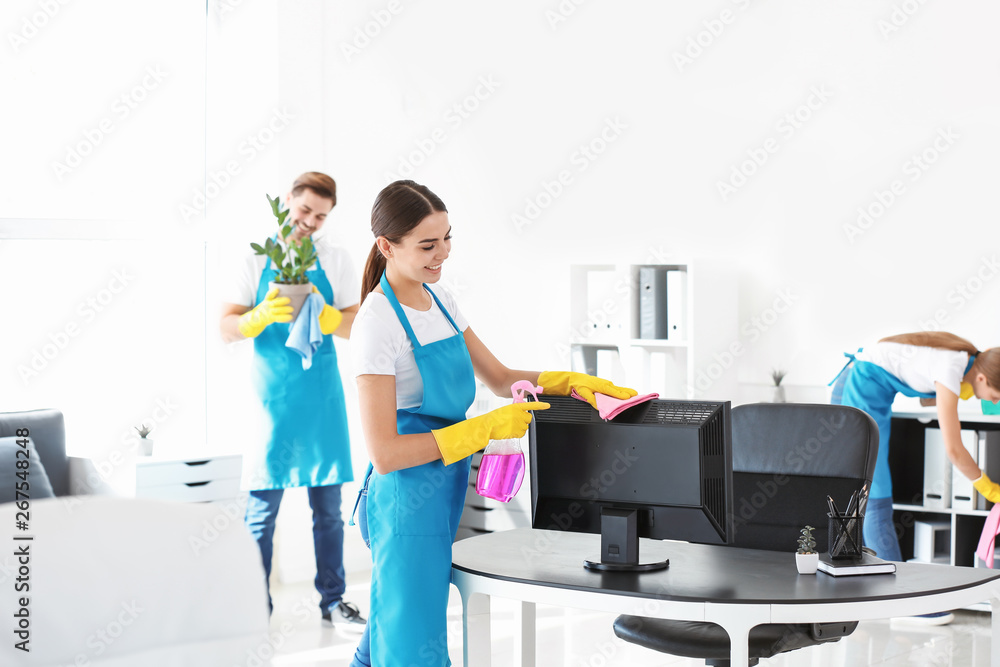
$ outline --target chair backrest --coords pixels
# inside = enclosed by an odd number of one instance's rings
[[[63,414],[57,409],[39,409],[27,411],[0,413],[0,437],[15,436],[18,429],[28,429],[31,438],[56,497],[69,495],[69,463],[66,453],[66,438]]]
[[[762,403],[737,406],[732,410],[733,430],[734,523],[735,540],[731,546],[782,551],[794,550],[800,528],[808,524],[816,528],[814,534],[820,554],[828,549],[828,495],[832,496],[840,509],[845,511],[850,495],[872,480],[878,445],[878,429],[873,419],[863,411],[851,407],[825,404]]]

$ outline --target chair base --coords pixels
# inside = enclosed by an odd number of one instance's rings
[[[615,635],[624,640],[663,653],[706,660],[706,664],[715,667],[728,667],[731,648],[729,636],[722,627],[712,623],[680,621],[623,615],[614,620]],[[760,658],[768,658],[781,653],[822,643],[836,641],[852,633],[859,624],[854,622],[811,624],[767,624],[752,628],[749,637],[749,666],[755,666]]]

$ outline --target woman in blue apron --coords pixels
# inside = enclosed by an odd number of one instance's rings
[[[912,397],[920,397],[924,405],[935,404],[948,458],[960,472],[973,481],[975,488],[991,502],[1000,501],[1000,488],[983,473],[961,442],[957,401],[975,396],[996,403],[1000,398],[1000,349],[995,348],[980,352],[969,341],[946,332],[922,332],[892,336],[881,340],[874,346],[848,355],[849,362],[834,381],[833,402],[862,409],[873,417],[879,427],[879,447],[863,529],[864,543],[884,559],[898,561],[903,559],[893,521],[892,500],[892,484],[888,460],[892,404],[897,393]]]
[[[521,379],[542,385],[547,394],[568,394],[575,387],[580,394],[604,393],[623,399],[636,393],[595,377],[577,373],[516,371],[503,366],[469,328],[448,291],[428,285],[437,283],[450,250],[450,224],[444,203],[426,187],[410,181],[396,181],[379,193],[372,210],[372,230],[376,240],[365,269],[362,287],[362,305],[354,325],[351,345],[363,427],[371,463],[357,510],[358,520],[373,557],[370,619],[351,666],[448,665],[447,614],[451,566],[451,549],[469,486],[471,455],[495,439],[519,437],[526,433],[532,410],[548,408],[546,403],[515,403],[468,420],[465,416],[474,399],[476,376],[499,396],[510,396],[510,385]]]
[[[355,605],[342,601],[345,590],[341,485],[353,479],[344,395],[332,333],[347,338],[357,309],[357,282],[346,251],[316,241],[318,260],[306,276],[325,303],[318,317],[324,340],[312,354],[310,366],[304,369],[303,356],[286,346],[291,325],[289,299],[276,297],[276,290],[269,291],[268,284],[278,276],[269,256],[261,269],[256,258],[250,257],[247,272],[259,271],[252,309],[243,304],[226,304],[222,321],[223,336],[228,340],[254,339],[253,384],[265,410],[269,426],[266,443],[255,461],[247,465],[251,473],[246,522],[260,549],[266,577],[270,577],[275,521],[285,488],[305,486],[313,513],[313,533],[317,571],[315,585],[320,594],[320,608],[323,621],[360,633],[366,623]],[[321,229],[336,200],[335,181],[324,173],[308,172],[297,179],[286,199],[293,231],[281,242],[300,241]],[[253,288],[250,280],[244,275],[243,290]]]

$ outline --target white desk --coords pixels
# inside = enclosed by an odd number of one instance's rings
[[[522,665],[535,666],[535,604],[543,604],[679,620],[708,621],[724,627],[731,639],[731,664],[747,665],[749,629],[760,624],[852,621],[914,615],[954,609],[989,600],[993,608],[991,665],[1000,667],[1000,571],[899,562],[896,574],[836,578],[823,574],[797,575],[792,552],[772,552],[726,547],[642,540],[640,551],[644,561],[662,554],[671,560],[668,570],[642,574],[596,573],[583,569],[582,561],[599,553],[600,535],[521,529],[469,538],[454,544],[452,579],[463,599],[464,659],[466,667],[490,666],[490,597],[520,600],[517,641]]]

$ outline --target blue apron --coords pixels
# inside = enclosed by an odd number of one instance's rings
[[[875,420],[879,431],[879,444],[872,486],[869,494],[871,498],[892,498],[892,485],[888,458],[892,405],[897,392],[909,397],[935,398],[937,394],[916,391],[880,366],[866,361],[857,361],[854,354],[845,353],[849,361],[834,380],[834,402],[864,410]],[[965,372],[971,367],[975,357],[971,355]]]
[[[253,382],[270,422],[270,436],[266,443],[263,458],[253,470],[250,490],[286,488],[300,486],[312,487],[339,484],[353,480],[345,401],[332,335],[325,335],[323,343],[313,355],[311,368],[303,370],[301,356],[285,346],[291,323],[271,323],[254,340]],[[319,291],[328,304],[333,304],[334,295],[332,287],[318,259],[315,268],[307,272],[310,281]],[[268,285],[277,275],[269,257],[260,278],[255,304],[261,303],[268,291]]]
[[[447,608],[451,575],[452,547],[468,491],[471,457],[446,467],[440,460],[382,475],[369,471],[367,499],[360,511],[365,515],[373,561],[370,616],[363,643],[370,638],[371,665],[450,665],[447,646]],[[423,384],[422,402],[418,407],[397,410],[397,430],[399,434],[424,433],[462,421],[475,396],[475,380],[471,359],[461,331],[433,292],[424,285],[456,332],[453,336],[421,346],[384,274],[379,284],[413,345],[415,359]]]

